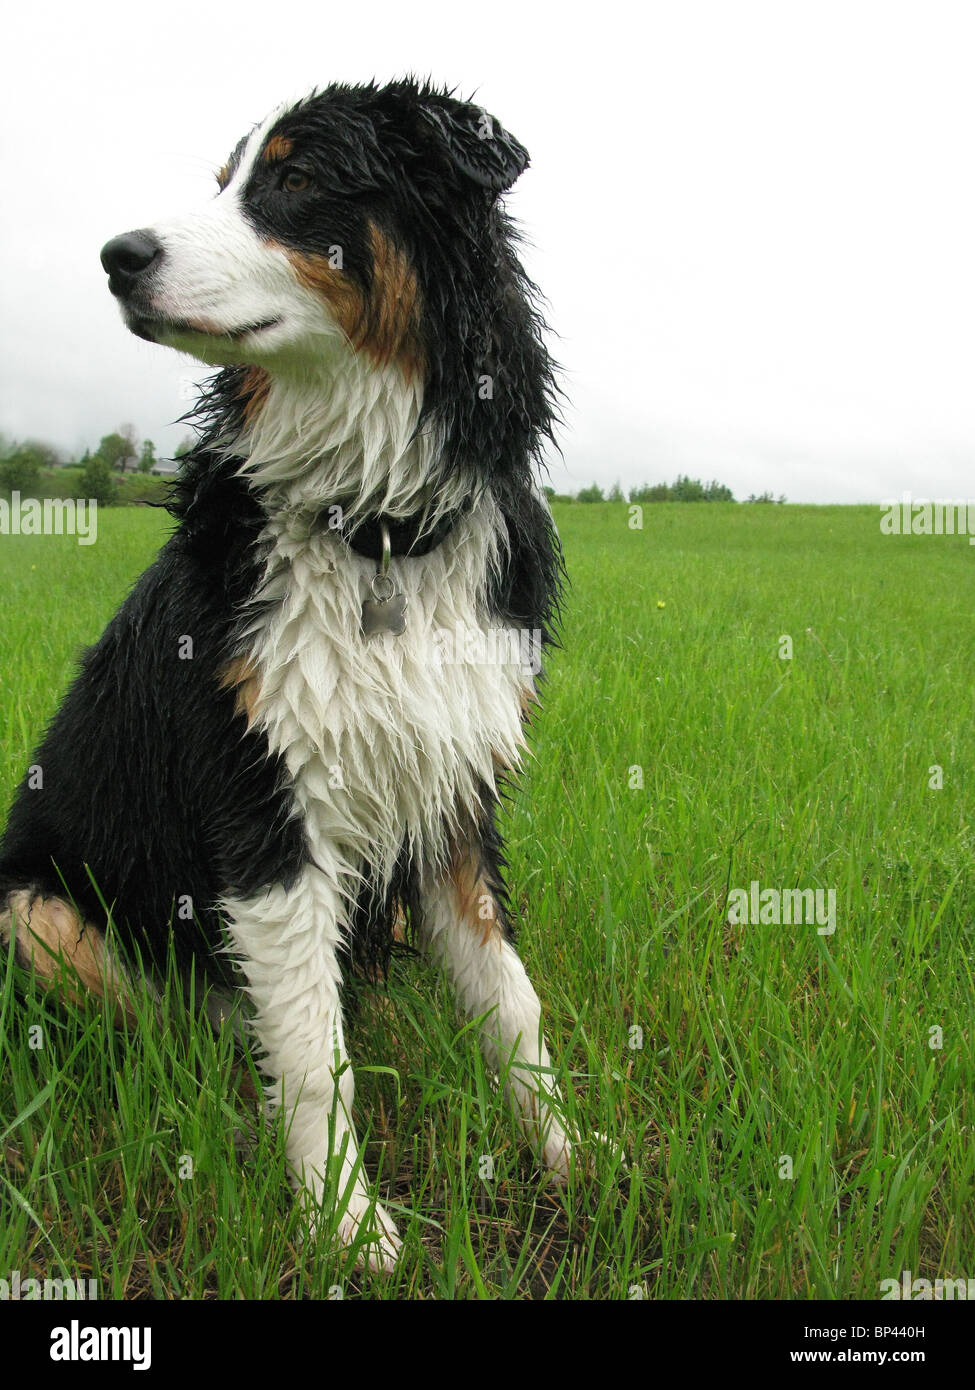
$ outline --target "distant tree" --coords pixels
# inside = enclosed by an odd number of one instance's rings
[[[673,501],[700,501],[705,499],[705,490],[703,485],[700,481],[684,475],[679,475],[671,490]]]
[[[0,490],[7,492],[18,491],[23,494],[29,494],[35,491],[40,479],[41,461],[37,454],[28,446],[22,446],[0,462]]]
[[[186,436],[176,448],[173,455],[173,459],[181,458],[193,448],[195,441],[191,436]]]
[[[704,493],[705,500],[710,501],[721,501],[732,502],[735,500],[731,489],[713,479],[705,486]]]
[[[599,485],[594,482],[590,487],[581,489],[577,495],[577,501],[586,503],[604,501],[604,495]]]
[[[751,494],[746,501],[749,503],[773,503],[775,500],[771,492],[766,491],[759,495]]]
[[[664,482],[653,485],[646,484],[630,489],[629,498],[630,502],[660,502],[673,500],[670,486]]]
[[[117,487],[110,463],[97,451],[87,462],[81,476],[79,487],[80,496],[87,499],[93,499],[100,505],[113,505],[117,496]]]
[[[116,432],[103,437],[96,451],[96,456],[102,459],[108,466],[110,470],[124,473],[126,460],[135,456],[134,444],[120,433]]]
[[[551,502],[556,496],[555,488],[549,485],[545,485],[542,490],[547,499]]]
[[[612,487],[606,499],[611,502],[621,503],[626,500],[618,481]]]
[[[147,439],[143,443],[138,463],[138,472],[145,474],[149,474],[157,461],[153,442]]]

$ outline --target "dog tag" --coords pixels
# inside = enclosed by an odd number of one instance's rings
[[[363,635],[368,637],[376,633],[402,634],[405,629],[405,611],[408,602],[403,592],[396,592],[394,584],[388,573],[391,559],[391,540],[388,524],[381,518],[380,523],[382,551],[378,570],[372,581],[373,598],[363,601],[361,621]]]
[[[405,612],[407,601],[405,594],[394,592],[393,582],[385,575],[378,574],[373,578],[372,585],[374,598],[364,600],[362,607],[362,632],[365,637],[387,632],[397,636],[405,631]]]

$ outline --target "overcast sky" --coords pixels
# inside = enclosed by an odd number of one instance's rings
[[[551,466],[556,489],[671,479],[680,471],[729,483],[738,497],[768,489],[797,501],[874,501],[906,491],[930,497],[971,497],[975,429],[975,7],[965,4],[815,0],[566,4],[405,0],[357,3],[94,3],[19,7],[4,18],[1,431],[14,437],[39,436],[78,452],[124,421],[169,453],[186,431],[174,425],[197,369],[189,360],[127,334],[107,290],[97,253],[108,237],[198,204],[214,194],[213,176],[240,135],[283,99],[329,83],[422,73],[471,93],[527,146],[533,162],[507,200],[533,242],[525,260],[546,295],[571,402],[562,461]]]

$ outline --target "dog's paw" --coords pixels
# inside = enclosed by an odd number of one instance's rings
[[[541,1160],[549,1175],[549,1180],[552,1184],[563,1185],[567,1182],[570,1169],[573,1165],[588,1177],[595,1177],[595,1165],[593,1159],[593,1151],[597,1145],[609,1150],[614,1149],[614,1141],[608,1136],[594,1131],[586,1135],[574,1135],[570,1137],[560,1130],[549,1133],[541,1153]],[[616,1156],[620,1166],[625,1169],[627,1165],[622,1149],[616,1149]]]
[[[298,1184],[298,1199],[302,1203],[304,1219],[298,1231],[299,1242],[322,1240],[344,1248],[357,1246],[355,1268],[385,1274],[392,1273],[401,1249],[401,1242],[395,1223],[381,1205],[373,1202],[364,1186],[353,1181],[339,1202],[340,1214],[336,1222],[336,1213],[324,1196],[317,1181],[318,1191],[303,1184]]]
[[[380,1204],[373,1205],[366,1195],[353,1194],[339,1222],[338,1237],[342,1244],[347,1247],[362,1241],[356,1260],[356,1268],[386,1275],[393,1273],[401,1248],[401,1241],[395,1224]],[[367,1223],[367,1235],[362,1236],[363,1223]]]

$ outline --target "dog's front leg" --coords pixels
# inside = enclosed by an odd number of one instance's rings
[[[424,948],[444,966],[462,1013],[467,1019],[485,1016],[479,1039],[488,1066],[503,1075],[522,1129],[546,1168],[563,1181],[568,1175],[572,1147],[556,1115],[561,1106],[542,1029],[540,1003],[520,957],[508,938],[500,873],[484,850],[473,846],[456,855],[449,874],[424,892],[421,939]]]
[[[352,1118],[353,1075],[344,1043],[341,1012],[339,950],[342,939],[343,896],[337,879],[309,865],[289,892],[279,885],[245,900],[229,899],[224,903],[228,925],[257,1012],[253,1023],[264,1053],[262,1066],[270,1078],[268,1097],[274,1109],[284,1108],[288,1128],[287,1153],[296,1181],[314,1201],[316,1224],[328,1189],[328,1165],[341,1163],[337,1187],[340,1239],[349,1245],[372,1204],[359,1160]],[[391,1271],[400,1247],[396,1227],[380,1205],[376,1204],[372,1223],[375,1231],[366,1262],[374,1270]]]

